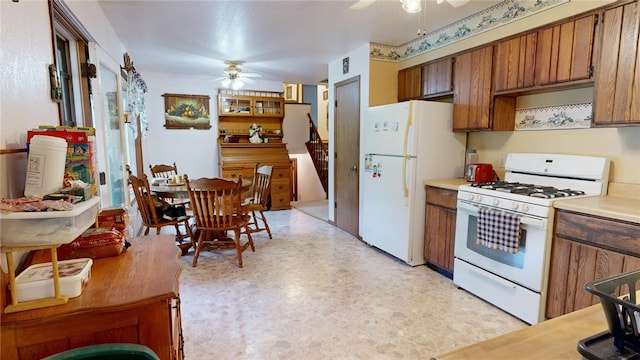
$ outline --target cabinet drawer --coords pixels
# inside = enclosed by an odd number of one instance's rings
[[[271,188],[271,203],[272,209],[276,210],[283,209],[290,209],[290,182],[286,179],[282,181],[272,181]]]
[[[428,186],[427,185],[426,192],[426,203],[441,206],[449,209],[456,210],[457,191]]]
[[[558,236],[603,248],[612,250],[633,256],[640,257],[640,225],[582,214],[563,211],[557,211],[556,216],[556,227],[555,231]]]
[[[254,168],[239,167],[228,167],[226,166],[222,168],[221,177],[226,178],[237,178],[241,174],[244,179],[251,178],[253,177]]]
[[[288,181],[289,180],[290,170],[289,168],[275,168],[274,166],[272,173],[272,182],[274,182],[282,180]]]

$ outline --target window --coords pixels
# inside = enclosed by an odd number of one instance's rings
[[[91,108],[91,92],[89,80],[90,73],[89,68],[88,43],[93,40],[87,31],[67,7],[62,0],[50,0],[52,31],[53,37],[55,63],[62,89],[62,100],[59,104],[59,125],[74,126],[94,126]]]
[[[67,39],[57,32],[56,37],[56,55],[57,69],[60,80],[60,84],[62,89],[62,101],[60,105],[61,125],[74,126],[77,126],[75,112],[73,108],[74,96],[72,81],[73,74],[70,66],[69,43],[68,39]]]

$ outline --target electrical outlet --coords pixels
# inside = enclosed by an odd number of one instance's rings
[[[500,155],[499,162],[499,166],[502,168],[506,167],[505,166],[506,159],[506,155],[502,155],[501,157]]]

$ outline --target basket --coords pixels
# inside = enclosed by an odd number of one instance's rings
[[[587,356],[582,350],[594,354],[589,349],[590,345],[595,349],[596,339],[609,338],[608,342],[612,348],[607,351],[609,355],[615,352],[617,359],[636,358],[629,355],[640,356],[640,307],[637,300],[637,292],[640,279],[640,269],[610,277],[585,284],[585,290],[599,297],[600,302],[608,324],[609,332],[601,334],[582,340],[579,344],[579,351],[592,360],[603,358]],[[596,346],[602,348],[602,344]]]

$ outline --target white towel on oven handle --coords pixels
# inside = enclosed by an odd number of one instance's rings
[[[505,212],[495,210],[485,207],[480,207],[478,216],[477,237],[477,243],[487,247],[504,251],[514,254],[518,253],[520,232],[520,216]]]

